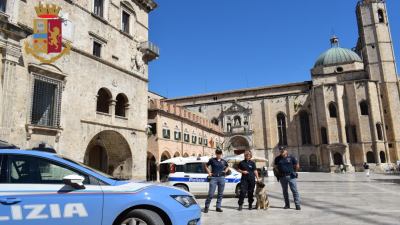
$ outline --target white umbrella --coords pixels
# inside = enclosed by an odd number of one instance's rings
[[[230,156],[224,157],[224,159],[228,162],[230,162],[234,163],[239,162],[243,160],[244,160],[244,152],[243,154]],[[256,162],[265,162],[269,161],[265,158],[253,156],[251,160],[255,161]]]

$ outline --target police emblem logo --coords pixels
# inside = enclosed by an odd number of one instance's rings
[[[25,44],[25,51],[40,61],[44,63],[53,63],[62,56],[69,53],[71,47],[69,42],[65,43],[65,47],[63,49],[62,34],[62,18],[59,17],[59,13],[62,8],[54,4],[45,4],[39,1],[39,5],[35,7],[36,15],[37,13],[38,18],[34,19],[34,26],[32,38],[33,42],[31,46],[27,41]],[[51,56],[46,58],[44,55]]]

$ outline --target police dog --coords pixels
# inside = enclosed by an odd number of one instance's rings
[[[265,210],[269,208],[269,203],[266,186],[262,181],[256,183],[256,193],[255,193],[257,201],[256,204],[256,209],[263,209]]]

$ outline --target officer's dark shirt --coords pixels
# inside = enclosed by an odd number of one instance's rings
[[[255,177],[255,173],[254,172],[256,169],[256,163],[255,165],[254,161],[248,160],[250,161],[244,160],[239,163],[238,168],[242,171],[246,171],[249,173],[247,174],[242,174],[242,179],[245,178],[253,178]]]
[[[226,168],[227,166],[228,168],[228,164],[224,159],[220,159],[220,161],[219,161],[215,158],[211,158],[206,165],[209,166],[211,166],[213,176],[219,177],[220,176],[224,176],[224,174],[223,173]]]
[[[288,155],[286,158],[280,155],[279,156],[275,158],[275,164],[278,168],[279,172],[283,175],[290,175],[294,173],[294,166],[298,165],[296,164],[298,163],[296,158],[292,156]]]

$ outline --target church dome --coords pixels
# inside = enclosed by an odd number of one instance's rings
[[[331,48],[322,54],[320,55],[315,64],[314,67],[325,66],[340,64],[346,64],[356,62],[363,62],[363,61],[359,55],[353,51],[349,49],[339,47],[338,43],[338,39],[334,36],[331,40],[332,48]]]

